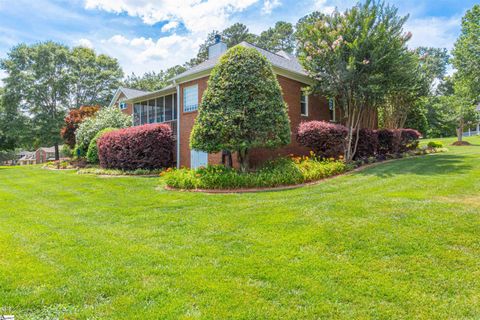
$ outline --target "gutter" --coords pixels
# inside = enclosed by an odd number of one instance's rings
[[[177,133],[177,151],[176,149],[177,157],[177,169],[180,168],[180,89],[179,84],[177,84],[175,80],[173,80],[173,84],[176,86],[177,96],[177,129],[176,127]]]

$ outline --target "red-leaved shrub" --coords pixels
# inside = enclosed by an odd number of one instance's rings
[[[163,124],[148,124],[145,125],[121,129],[106,133],[99,138],[97,142],[100,165],[104,168],[113,168],[125,170],[146,169],[158,169],[173,166],[174,140],[170,126]]]
[[[98,106],[82,106],[77,109],[71,109],[68,114],[65,118],[65,127],[62,128],[60,133],[66,145],[73,149],[76,143],[75,136],[76,131],[81,123],[87,118],[92,116],[99,111],[100,107]]]
[[[400,149],[400,131],[393,129],[381,129],[377,130],[378,142],[378,154],[382,155],[391,154],[397,154]]]
[[[359,136],[357,148],[354,157],[356,159],[362,159],[372,157],[376,155],[377,153],[379,142],[377,132],[374,130],[366,128],[359,129]],[[356,140],[356,132],[353,137],[353,144]]]
[[[298,143],[313,150],[317,156],[324,158],[328,158],[332,157],[336,158],[344,153],[346,140],[348,132],[348,130],[345,126],[322,121],[309,121],[301,123],[298,129],[297,136],[296,138]]]
[[[400,134],[400,144],[401,152],[405,152],[410,150],[414,150],[418,147],[419,143],[419,139],[421,136],[420,132],[416,130],[412,129],[400,129],[401,133]]]

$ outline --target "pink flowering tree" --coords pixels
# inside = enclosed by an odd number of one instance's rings
[[[403,31],[403,26],[407,18],[398,16],[397,9],[380,3],[367,1],[363,4],[359,4],[347,10],[343,13],[336,11],[329,15],[318,12],[313,13],[301,19],[297,26],[298,53],[301,63],[310,76],[315,80],[310,89],[312,93],[318,93],[336,99],[336,105],[341,109],[341,122],[348,128],[348,134],[346,139],[345,158],[349,160],[353,159],[357,148],[360,127],[373,127],[377,124],[378,107],[385,99],[395,84],[405,56],[408,52],[406,43],[412,35]]]

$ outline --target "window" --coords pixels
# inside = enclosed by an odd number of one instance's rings
[[[125,102],[120,102],[120,104],[119,105],[121,110],[123,110],[127,108],[127,103]]]
[[[308,96],[306,94],[302,93],[301,98],[300,104],[301,110],[301,115],[304,116],[308,116]]]
[[[184,88],[183,93],[183,106],[184,112],[189,112],[194,111],[198,109],[198,85],[188,87]]]

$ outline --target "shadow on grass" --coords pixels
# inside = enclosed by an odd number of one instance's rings
[[[397,160],[389,163],[379,164],[377,166],[363,170],[357,173],[359,175],[374,175],[382,177],[387,177],[400,174],[432,175],[440,175],[465,173],[474,168],[470,165],[465,163],[465,158],[461,156],[452,154],[437,154],[435,155],[414,157],[406,159]]]

